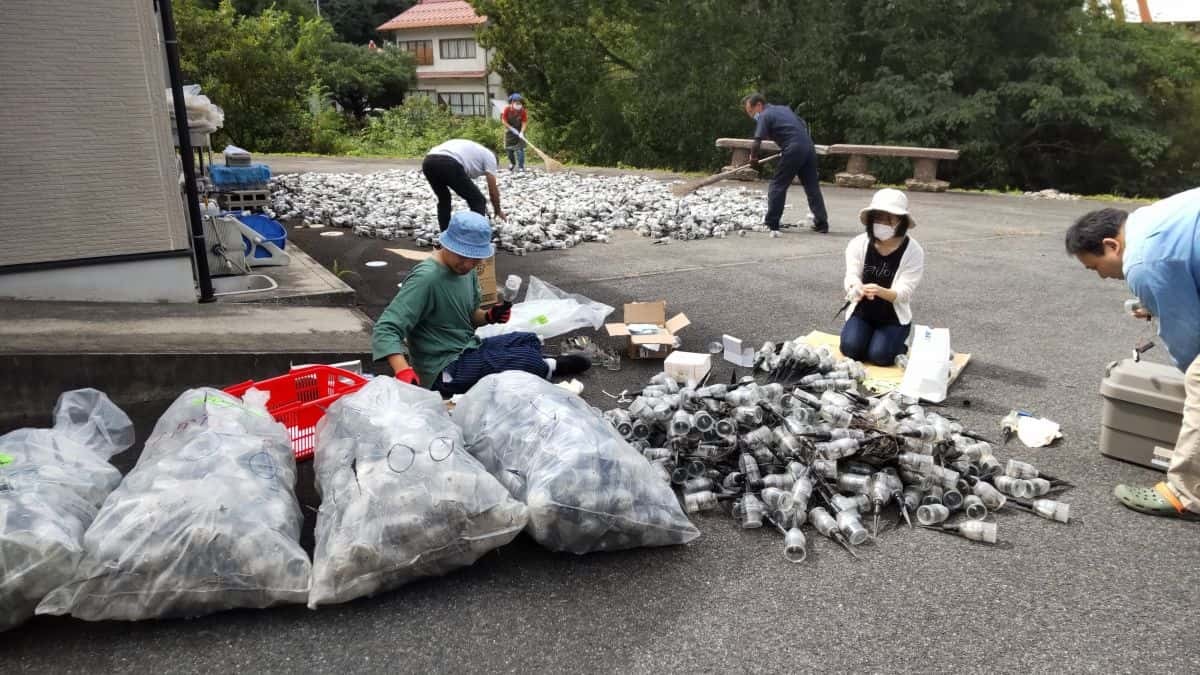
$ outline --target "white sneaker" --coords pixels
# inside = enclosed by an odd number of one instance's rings
[[[779,238],[781,235],[780,231],[774,230],[770,232],[770,238]]]

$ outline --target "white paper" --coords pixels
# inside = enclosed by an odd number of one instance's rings
[[[1029,416],[1020,416],[1018,423],[1017,436],[1028,447],[1033,448],[1044,447],[1049,445],[1062,436],[1059,424],[1044,418],[1036,418]]]
[[[577,379],[572,379],[570,380],[557,383],[557,386],[573,393],[577,395],[581,395],[584,389],[584,385]]]

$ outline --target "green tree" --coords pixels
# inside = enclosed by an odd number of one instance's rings
[[[319,71],[321,81],[327,88],[332,98],[345,110],[361,121],[368,107],[382,108],[400,105],[415,75],[415,68],[411,55],[397,48],[385,48],[372,51],[366,47],[338,42],[334,42],[327,45],[321,56]]]
[[[274,9],[295,15],[310,18],[317,16],[316,6],[314,0],[232,0],[231,3],[234,10],[240,14],[250,16],[258,16],[268,9]],[[204,8],[214,10],[221,4],[221,0],[198,0],[197,4]]]
[[[176,17],[181,49],[181,64],[185,80],[201,85],[204,92],[225,111],[224,139],[255,151],[277,151],[303,149],[309,143],[311,118],[304,101],[305,92],[317,81],[318,58],[332,40],[332,30],[326,23],[270,8],[255,16],[241,15],[229,0],[223,0],[215,11],[206,10],[195,0],[186,0],[178,5]]]
[[[737,107],[741,94],[762,90],[772,102],[793,106],[808,122],[817,141],[955,147],[963,152],[960,160],[943,168],[943,176],[960,185],[1043,187],[1089,191],[1158,192],[1200,181],[1196,158],[1199,91],[1195,32],[1180,28],[1120,24],[1074,0],[744,0],[475,0],[474,5],[490,19],[481,41],[495,49],[497,68],[508,86],[527,95],[541,135],[554,150],[579,161],[713,169],[725,159],[712,146],[719,135],[750,136],[750,123]],[[875,170],[886,180],[902,180],[911,168],[900,160],[880,163]]]
[[[365,46],[372,39],[382,44],[384,36],[376,30],[379,26],[416,4],[416,0],[321,0],[321,15],[332,24],[340,40]]]

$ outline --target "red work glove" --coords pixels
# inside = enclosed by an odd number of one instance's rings
[[[502,323],[508,322],[511,316],[512,304],[509,302],[502,302],[488,309],[484,316],[489,324]]]
[[[397,372],[396,371],[395,378],[403,382],[414,385],[420,386],[419,380],[413,368],[410,367]]]

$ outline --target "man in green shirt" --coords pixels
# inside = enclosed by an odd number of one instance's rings
[[[571,354],[551,359],[542,357],[540,340],[535,333],[515,332],[481,340],[475,335],[475,328],[484,324],[508,322],[511,310],[511,303],[501,303],[486,310],[480,309],[481,293],[475,269],[480,262],[494,255],[491,227],[486,217],[471,211],[462,211],[454,214],[441,238],[441,247],[429,258],[417,264],[404,280],[399,291],[375,325],[373,336],[373,355],[376,361],[386,360],[399,379],[431,388],[445,395],[464,393],[475,383],[487,375],[508,370],[523,370],[548,379],[553,375],[570,376],[583,372],[591,366],[586,356]]]

